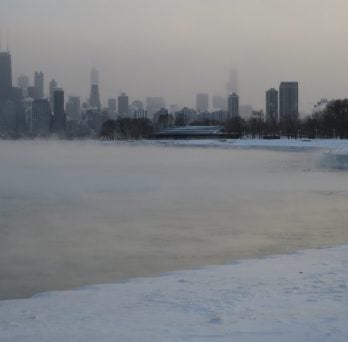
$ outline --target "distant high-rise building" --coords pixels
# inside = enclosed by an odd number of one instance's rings
[[[239,86],[238,75],[238,71],[235,69],[231,69],[230,71],[229,80],[227,84],[226,85],[226,91],[229,93],[236,93],[236,95],[239,91],[238,86]]]
[[[50,100],[51,109],[53,109],[54,93],[54,92],[58,87],[58,85],[56,81],[54,80],[56,79],[52,79],[49,84]]]
[[[158,111],[159,112],[154,113],[153,117],[153,121],[156,125],[158,124],[161,126],[167,126],[168,122],[167,122],[169,118],[169,113],[167,109],[163,108]],[[173,118],[174,118],[172,115],[170,116]],[[179,112],[179,109],[178,110]]]
[[[22,91],[19,87],[13,87],[12,82],[12,71],[11,54],[8,52],[0,52],[0,130],[5,134],[13,135],[14,134],[16,135],[22,132],[24,128],[24,109],[22,104],[22,100],[23,96]]]
[[[279,90],[279,109],[280,119],[297,118],[299,113],[298,108],[298,96],[299,98],[298,82],[281,82]]]
[[[99,90],[99,72],[93,67],[91,70],[91,88],[89,102],[90,107],[100,110],[101,108],[101,104]]]
[[[75,120],[79,121],[81,119],[80,115],[81,111],[81,104],[80,97],[76,96],[70,96],[68,101],[66,104],[66,113],[67,117],[71,120]]]
[[[50,122],[50,118],[51,114],[49,101],[46,99],[37,99],[32,102],[32,110],[31,121],[30,125],[31,133],[36,136],[46,136],[49,134]]]
[[[237,94],[236,93],[232,93],[234,94],[229,95],[228,100],[228,118],[231,119],[239,116],[239,98]]]
[[[23,116],[24,131],[28,132],[29,134],[31,131],[32,113],[32,107],[33,99],[29,97],[27,97],[21,102],[23,103],[24,117]]]
[[[123,93],[119,96],[118,97],[118,114],[124,116],[128,116],[129,114],[129,97],[124,93]]]
[[[91,87],[90,98],[89,103],[90,107],[100,110],[101,109],[101,105],[99,92],[99,88],[98,84],[92,84]]]
[[[22,89],[22,93],[24,97],[28,96],[28,94],[27,90],[29,86],[29,77],[24,75],[20,75],[17,79],[17,86]]]
[[[278,92],[276,89],[272,88],[266,92],[266,117],[267,121],[278,121]]]
[[[108,111],[109,113],[113,113],[117,111],[117,102],[116,98],[109,98],[108,101]]]
[[[6,100],[11,98],[12,82],[12,71],[11,56],[9,52],[0,52],[0,100]]]
[[[98,70],[97,70],[93,67],[91,70],[91,84],[94,85],[99,85],[99,74]]]
[[[146,100],[146,107],[149,118],[152,118],[154,114],[158,112],[161,109],[166,107],[166,104],[164,99],[163,98],[163,97],[158,96],[156,97],[147,97]]]
[[[58,88],[54,90],[53,95],[53,123],[52,127],[54,133],[61,134],[65,132],[65,128],[66,118],[64,108],[64,93],[63,89]]]
[[[20,101],[24,98],[23,97],[22,89],[18,87],[12,87],[11,94],[11,98],[16,101]]]
[[[6,99],[8,100],[4,100],[0,101],[0,132],[3,133],[7,134],[11,134],[15,133],[16,129],[16,111],[15,102],[10,99]]]
[[[197,119],[197,113],[195,110],[185,107],[180,110],[180,111],[175,113],[175,125],[178,126],[186,126],[193,122]]]
[[[28,97],[31,97],[33,99],[39,99],[37,88],[34,86],[29,86],[27,89],[27,93]]]
[[[196,95],[196,110],[199,112],[207,112],[209,108],[209,95],[204,93],[201,93]]]
[[[38,99],[42,99],[44,96],[44,76],[43,72],[39,71],[41,72],[35,72],[34,77],[34,87],[36,88],[37,96]]]

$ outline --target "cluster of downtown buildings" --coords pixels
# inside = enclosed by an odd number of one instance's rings
[[[22,75],[17,78],[17,86],[13,86],[12,75],[11,55],[8,51],[0,53],[0,136],[5,138],[22,136],[37,137],[46,137],[52,134],[59,136],[89,136],[98,135],[102,124],[109,119],[125,118],[150,119],[156,127],[162,115],[172,116],[172,120],[166,123],[173,126],[186,126],[195,122],[210,121],[218,122],[222,124],[231,119],[241,116],[245,117],[252,115],[252,108],[248,106],[240,106],[236,76],[232,72],[230,81],[225,88],[231,94],[227,97],[217,96],[212,97],[213,111],[209,111],[210,106],[209,95],[205,93],[197,94],[196,99],[196,108],[181,108],[175,105],[167,107],[165,101],[162,97],[146,97],[145,105],[140,99],[130,103],[128,96],[124,92],[117,98],[110,98],[106,107],[102,107],[99,91],[99,72],[93,68],[91,74],[90,97],[82,104],[79,96],[70,96],[66,102],[64,91],[53,78],[49,83],[49,94],[45,97],[44,74],[40,72],[34,72],[34,84],[30,85],[29,77]],[[285,118],[298,118],[298,82],[282,82],[278,91],[272,88],[266,92],[266,120],[278,121]]]
[[[279,91],[274,88],[269,89],[266,93],[266,120],[271,121],[278,122],[282,120],[293,119],[297,119],[299,115],[299,108],[298,104],[299,96],[299,91],[298,82],[280,82]],[[252,108],[249,106],[240,106],[239,101],[239,97],[236,92],[234,92],[225,99],[219,96],[213,96],[213,102],[214,108],[218,102],[223,109],[224,110],[211,113],[209,113],[209,94],[197,94],[196,102],[197,113],[207,113],[206,118],[217,121],[225,121],[236,117],[243,116],[243,117],[252,115]]]

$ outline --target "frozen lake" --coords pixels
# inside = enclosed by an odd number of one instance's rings
[[[250,258],[307,248],[348,243],[348,172],[325,169],[318,164],[323,151],[313,150],[297,152],[244,149],[223,149],[104,145],[96,142],[12,142],[0,141],[0,299],[26,297],[42,291],[66,289],[88,284],[115,282],[129,278],[156,275],[163,272],[212,264],[222,264],[238,259]]]

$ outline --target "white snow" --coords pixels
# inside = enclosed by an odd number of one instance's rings
[[[224,266],[213,266],[202,269],[169,273],[157,278],[134,279],[122,284],[90,286],[72,291],[44,293],[25,300],[0,301],[0,342],[17,341],[35,342],[104,341],[198,341],[293,342],[348,341],[348,246],[329,248],[305,251],[293,254],[269,257],[257,260],[247,260]]]
[[[348,139],[289,139],[283,138],[281,139],[270,140],[258,139],[212,139],[162,140],[151,140],[129,141],[114,141],[110,142],[104,141],[103,144],[121,144],[141,146],[153,145],[168,146],[173,147],[177,146],[188,147],[209,147],[232,148],[253,148],[276,149],[283,149],[296,151],[306,149],[322,149],[346,151],[348,152]]]
[[[314,149],[312,148],[346,151],[348,152],[348,140],[344,139],[283,139],[267,140],[261,139],[236,139],[210,140],[161,140],[157,142],[165,145],[180,146],[224,147],[225,148],[242,148],[240,147],[251,148],[280,149],[293,150],[297,151],[303,149]]]
[[[152,146],[177,147],[215,148],[230,149],[255,149],[296,152],[311,150],[323,150],[323,157],[320,161],[321,165],[328,168],[344,169],[348,169],[348,139],[289,139],[284,138],[280,139],[269,140],[259,139],[216,139],[166,140],[151,140],[129,141],[103,141],[103,144],[109,145]]]

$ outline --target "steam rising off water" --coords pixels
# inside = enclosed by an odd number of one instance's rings
[[[0,141],[0,298],[12,298],[25,297],[41,291],[71,288],[86,284],[114,282],[133,277],[155,275],[161,272],[229,262],[238,259],[348,242],[348,174],[344,171],[336,171],[315,167],[321,152],[283,152],[255,150],[141,147],[106,145],[90,142],[8,142]]]

